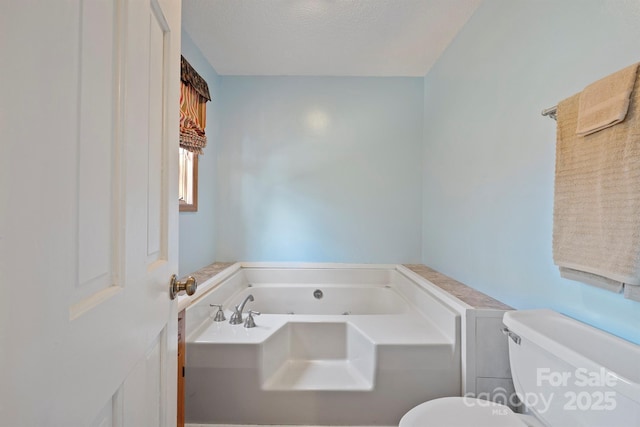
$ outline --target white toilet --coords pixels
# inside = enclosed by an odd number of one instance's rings
[[[510,364],[516,392],[528,415],[514,413],[509,407],[488,401],[466,397],[450,397],[437,399],[420,404],[405,414],[398,427],[568,427],[572,426],[591,427],[640,427],[640,346],[636,345],[550,310],[524,310],[505,313],[503,322],[508,327]]]

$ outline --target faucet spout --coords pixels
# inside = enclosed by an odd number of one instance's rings
[[[254,298],[252,294],[249,294],[242,303],[239,310],[242,315],[245,306],[248,301],[254,302]]]
[[[242,305],[237,305],[235,306],[235,310],[230,319],[230,324],[239,324],[243,322],[243,318],[242,316],[244,309],[245,306],[248,301],[254,301],[254,298],[252,294],[249,294],[244,300],[241,304]]]

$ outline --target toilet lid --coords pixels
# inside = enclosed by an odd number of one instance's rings
[[[506,406],[484,400],[464,397],[447,397],[433,400],[418,405],[405,414],[400,421],[399,427],[520,427],[527,427],[511,409]]]

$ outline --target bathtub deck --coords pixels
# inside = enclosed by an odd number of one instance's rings
[[[380,345],[412,344],[451,345],[455,342],[429,320],[414,313],[405,313],[396,315],[373,316],[367,315],[340,316],[288,315],[267,314],[255,318],[256,328],[246,329],[239,325],[228,326],[228,322],[215,322],[211,319],[207,319],[186,338],[188,343],[206,344],[210,343],[243,344],[260,344],[264,342],[275,332],[289,322],[333,322],[337,323],[346,322],[352,324],[369,337],[374,342]],[[232,311],[224,311],[228,320],[231,315]]]
[[[373,389],[373,384],[351,366],[349,360],[289,360],[270,378],[264,383],[263,388],[267,390],[338,390],[353,391],[360,390],[365,391]]]

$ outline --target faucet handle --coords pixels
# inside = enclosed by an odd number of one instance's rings
[[[255,322],[253,318],[253,314],[257,316],[261,314],[260,312],[249,310],[248,312],[248,316],[245,321],[244,323],[244,327],[247,328],[252,328],[256,326]]]
[[[231,316],[229,323],[233,325],[239,324],[242,323],[242,314],[240,311],[240,306],[236,305],[234,311]]]
[[[222,304],[209,304],[211,308],[212,307],[218,307],[218,309],[214,317],[214,321],[218,322],[225,321],[226,319],[224,312],[222,309]]]

